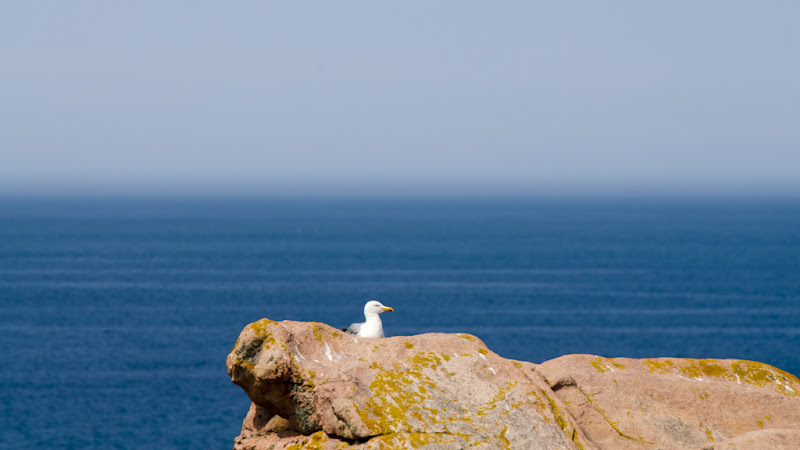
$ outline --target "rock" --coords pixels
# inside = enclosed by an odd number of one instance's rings
[[[357,338],[323,324],[285,321],[279,323],[265,319],[249,325],[244,329],[227,362],[232,381],[244,389],[253,402],[235,446],[239,449],[287,448],[293,445],[315,448],[336,448],[342,444],[356,448],[458,448],[577,449],[584,438],[571,417],[563,414],[566,408],[541,377],[536,374],[533,364],[507,360],[488,350],[481,340],[467,334],[430,334],[382,339]]]
[[[720,442],[704,446],[702,450],[740,450],[744,449],[751,450],[794,449],[800,448],[800,430],[796,429],[764,429],[746,433],[742,435]]]
[[[797,430],[800,430],[800,385],[796,377],[766,364],[737,360],[704,360],[669,358],[648,359],[606,358],[589,355],[567,355],[541,364],[536,369],[568,406],[568,411],[591,442],[601,448],[626,449],[651,448],[730,448],[739,442],[740,448],[787,449],[800,448]]]
[[[245,327],[226,362],[232,381],[243,388],[252,402],[234,449],[331,448],[385,449],[402,448],[620,449],[631,448],[780,448],[796,449],[800,427],[800,382],[796,377],[764,364],[738,360],[630,359],[609,359],[588,355],[568,355],[539,365],[505,359],[488,350],[478,338],[467,334],[429,334],[381,339],[357,338],[321,323],[261,320]]]

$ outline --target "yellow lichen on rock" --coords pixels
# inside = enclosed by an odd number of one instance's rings
[[[311,330],[314,336],[315,340],[322,342],[323,341],[322,332],[321,328],[319,323],[311,323]]]
[[[738,360],[731,362],[729,367],[725,360],[703,359],[682,359],[677,365],[670,360],[659,361],[645,358],[642,363],[653,373],[676,373],[692,378],[715,378],[729,381],[744,382],[762,387],[772,385],[776,391],[788,396],[795,396],[800,395],[800,382],[794,375],[763,363],[744,360]]]
[[[651,372],[666,373],[670,372],[674,369],[674,365],[671,360],[657,361],[653,359],[644,359],[643,364],[648,367]]]
[[[766,364],[752,361],[742,360],[731,365],[733,374],[748,383],[760,386],[764,386],[770,384],[776,385],[777,390],[787,396],[796,396],[800,395],[797,389],[789,385],[800,387],[800,380],[792,374]]]
[[[700,359],[684,359],[686,364],[677,367],[679,371],[688,376],[693,378],[698,377],[716,377],[721,378],[730,377],[730,370],[721,365],[718,360]]]
[[[500,440],[503,442],[504,446],[505,449],[509,449],[511,444],[511,443],[506,436],[507,430],[508,432],[508,427],[504,426],[499,436]]]
[[[609,371],[610,369],[602,363],[603,359],[604,358],[597,358],[591,361],[591,365],[596,368],[599,372],[604,373]]]
[[[258,337],[267,338],[270,334],[267,329],[268,326],[276,324],[278,322],[265,318],[247,325],[245,329],[252,330]]]
[[[617,362],[613,359],[605,358],[601,357],[597,357],[591,361],[591,365],[596,368],[599,372],[604,373],[609,371],[613,371],[615,367],[619,369],[623,369],[626,367],[622,364]]]
[[[555,419],[557,424],[561,430],[566,430],[568,424],[564,417],[564,415],[558,408],[554,399],[549,396],[544,390],[539,391],[548,399],[549,408]]]
[[[444,448],[453,448],[453,444],[457,444],[459,436],[446,433],[428,433],[411,432],[407,433],[391,433],[378,436],[372,439],[370,443],[381,449],[415,449],[427,446],[447,446]]]
[[[380,434],[386,434],[410,431],[408,416],[421,420],[426,419],[436,421],[437,417],[424,407],[423,402],[430,397],[430,390],[436,389],[436,385],[422,371],[426,368],[434,368],[442,362],[435,353],[430,352],[426,354],[418,354],[405,361],[409,368],[402,368],[398,367],[393,370],[379,369],[377,365],[372,363],[378,371],[374,379],[369,386],[372,392],[372,396],[366,403],[366,408],[358,409],[358,413],[363,423],[373,432]]]
[[[707,425],[703,424],[703,426],[705,430],[709,440],[709,442],[713,443],[714,441],[713,433],[712,432]]]

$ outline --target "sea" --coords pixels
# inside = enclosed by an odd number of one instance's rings
[[[247,395],[227,376],[225,361],[243,327],[261,318],[322,322],[339,328],[363,319],[363,303],[374,298],[395,309],[382,316],[387,337],[434,332],[475,334],[500,356],[539,363],[565,354],[584,353],[613,357],[733,358],[760,361],[800,375],[800,200],[772,198],[308,198],[6,197],[0,205],[0,448],[123,448],[231,448],[250,404]]]

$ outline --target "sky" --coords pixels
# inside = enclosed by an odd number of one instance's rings
[[[800,1],[516,2],[440,1],[370,2],[140,1],[5,2],[0,8],[0,195],[35,194],[520,194],[551,195],[593,193],[711,193],[800,195]]]

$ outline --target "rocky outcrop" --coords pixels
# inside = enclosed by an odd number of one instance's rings
[[[694,448],[723,449],[739,444],[736,448],[800,449],[800,383],[796,377],[766,364],[739,360],[706,360],[665,358],[651,359],[605,358],[589,355],[567,355],[541,364],[536,369],[547,381],[558,397],[565,401],[568,411],[591,443],[600,448]]]
[[[381,339],[357,338],[320,323],[262,320],[246,326],[226,361],[232,381],[243,388],[252,402],[234,449],[331,448],[388,449],[401,448],[515,448],[519,449],[732,448],[797,449],[800,442],[800,380],[766,364],[738,360],[632,359],[609,359],[588,355],[569,355],[539,364],[504,359],[489,350],[478,338],[467,334],[429,334]]]

